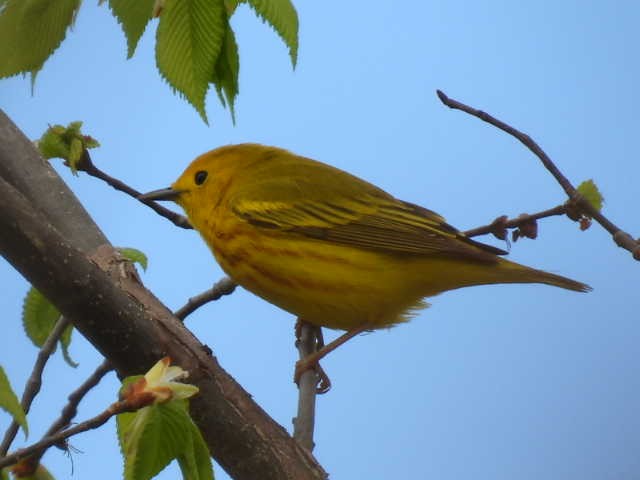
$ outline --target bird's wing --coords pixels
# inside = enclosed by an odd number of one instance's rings
[[[357,178],[349,176],[349,182],[343,182],[343,177],[336,177],[335,182],[314,183],[311,171],[305,175],[282,177],[252,185],[252,189],[239,192],[231,202],[231,208],[237,216],[259,228],[280,230],[323,241],[398,254],[429,255],[443,255],[493,263],[497,262],[495,255],[506,254],[503,250],[471,240],[446,222],[439,214],[420,206],[398,200],[380,189]]]

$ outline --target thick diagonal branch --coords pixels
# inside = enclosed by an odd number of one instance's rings
[[[121,376],[144,372],[160,357],[170,355],[175,363],[190,372],[190,380],[200,388],[200,394],[192,402],[192,415],[200,427],[214,457],[234,479],[323,479],[326,474],[309,453],[295,442],[280,425],[273,421],[229,375],[169,310],[139,283],[131,271],[125,276],[119,275],[123,268],[112,248],[103,247],[89,259],[88,252],[107,242],[88,216],[79,220],[75,213],[84,211],[66,186],[39,156],[30,143],[0,111],[0,253],[59,309],[113,364]],[[39,195],[37,183],[42,178],[42,188],[53,191],[52,195]],[[56,206],[67,214],[55,214]]]

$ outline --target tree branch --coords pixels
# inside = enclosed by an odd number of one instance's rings
[[[209,302],[217,300],[223,296],[232,294],[234,292],[237,285],[229,277],[225,277],[215,284],[214,284],[212,288],[193,297],[189,298],[186,304],[173,313],[178,319],[183,320],[196,309]]]
[[[202,392],[190,403],[192,416],[200,428],[213,456],[230,475],[237,479],[324,479],[327,475],[308,451],[298,445],[281,426],[274,422],[230,376],[171,312],[140,284],[134,269],[126,265],[111,246],[96,247],[108,243],[66,186],[4,114],[0,114],[0,253],[58,308],[99,351],[112,362],[121,376],[143,373],[160,358],[169,355],[175,364],[189,371],[191,380]],[[48,216],[48,210],[80,211],[84,218],[80,220],[62,215]],[[40,195],[39,187],[55,192],[52,196]],[[40,187],[33,179],[48,177]],[[19,169],[29,180],[20,179]],[[14,158],[13,151],[22,153]],[[13,167],[19,161],[23,167]],[[63,195],[66,203],[59,203]]]
[[[17,463],[35,453],[45,450],[51,446],[62,442],[72,436],[101,426],[109,420],[113,416],[130,410],[128,401],[120,401],[115,403],[98,415],[84,422],[78,424],[71,428],[61,431],[49,436],[46,436],[39,441],[27,447],[18,450],[9,455],[0,458],[0,469]]]
[[[569,198],[569,202],[574,204],[578,211],[592,218],[611,234],[614,241],[617,245],[631,252],[634,259],[640,261],[640,241],[636,240],[629,234],[622,230],[591,205],[591,203],[582,197],[571,183],[562,173],[555,164],[535,141],[531,137],[485,112],[474,108],[450,98],[438,89],[437,94],[442,103],[450,108],[460,110],[478,118],[504,131],[517,139],[535,155],[537,156],[545,167],[553,176],[563,189]]]
[[[463,233],[468,237],[472,237],[491,233],[498,238],[502,240],[506,239],[507,229],[523,227],[525,225],[543,218],[559,215],[563,215],[567,212],[565,205],[557,205],[559,206],[533,214],[524,214],[509,220],[507,216],[501,216],[497,218],[490,224],[468,230]]]
[[[31,373],[26,383],[22,397],[21,404],[25,414],[29,412],[31,404],[41,389],[42,383],[42,374],[46,365],[58,342],[64,331],[71,322],[62,315],[56,323],[39,351]],[[10,425],[6,432],[0,447],[0,457],[6,454],[14,439],[19,427],[18,423],[14,420]]]
[[[310,451],[314,448],[315,404],[317,391],[318,375],[315,370],[311,369],[302,374],[299,382],[298,391],[298,409],[296,417],[293,420],[294,431],[293,438]],[[320,328],[299,320],[299,335],[297,334],[296,346],[299,352],[300,361],[317,351],[317,339],[316,330]]]
[[[153,201],[141,200],[138,198],[143,194],[121,181],[109,175],[95,166],[90,156],[89,152],[85,150],[81,159],[77,166],[77,170],[86,172],[89,175],[102,180],[115,189],[119,191],[123,192],[148,206],[160,215],[168,219],[175,225],[181,228],[189,229],[193,229],[187,218]]]

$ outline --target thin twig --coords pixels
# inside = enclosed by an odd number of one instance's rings
[[[575,194],[575,189],[568,179],[563,175],[553,162],[537,143],[526,134],[516,129],[487,113],[469,106],[450,98],[440,90],[437,90],[437,94],[440,99],[446,106],[463,111],[484,121],[502,130],[516,138],[537,156],[542,162],[545,167],[554,177],[565,191],[567,196],[571,197]]]
[[[612,238],[617,245],[631,252],[634,259],[640,260],[640,241],[636,240],[628,233],[622,230],[595,208],[592,204],[579,194],[571,183],[560,171],[554,163],[536,142],[532,140],[530,136],[501,121],[487,113],[469,106],[450,98],[438,89],[437,94],[442,103],[451,108],[463,111],[484,121],[502,130],[516,138],[538,157],[545,167],[554,177],[580,212],[593,219],[612,235]]]
[[[314,368],[303,373],[300,378],[299,385],[299,392],[297,416],[293,419],[294,431],[293,438],[310,451],[314,449],[314,443],[313,439],[315,420],[315,403],[317,392],[318,375]],[[317,336],[316,329],[319,328],[305,322],[301,322],[299,333],[299,337],[296,341],[296,346],[299,352],[299,356],[300,360],[306,358],[317,350]]]
[[[77,408],[79,404],[88,392],[97,385],[106,374],[113,370],[113,367],[109,361],[105,359],[81,385],[68,396],[68,402],[62,410],[60,416],[52,424],[44,435],[44,437],[48,437],[57,433],[65,428],[67,428],[77,413]],[[37,452],[27,459],[28,466],[23,461],[23,469],[22,473],[27,473],[25,469],[30,468],[30,473],[35,472],[40,460],[47,451],[48,447]]]
[[[77,407],[87,393],[99,383],[106,374],[113,370],[113,367],[108,360],[104,360],[82,384],[68,396],[68,402],[62,410],[60,416],[49,428],[44,436],[50,436],[67,427],[70,423],[77,413]]]
[[[160,215],[166,218],[179,227],[189,229],[193,229],[187,218],[172,211],[153,201],[147,200],[140,200],[139,197],[143,193],[134,189],[123,182],[105,173],[94,165],[87,150],[85,150],[82,159],[77,165],[77,169],[85,172],[91,176],[101,179],[115,189],[123,192],[133,197],[148,206]]]
[[[175,312],[174,316],[181,320],[183,320],[194,311],[201,306],[209,302],[217,300],[223,296],[233,293],[237,285],[229,277],[225,277],[214,284],[212,288],[201,293],[193,297],[189,298],[186,304]]]
[[[490,233],[503,240],[506,238],[506,229],[518,228],[528,223],[544,218],[559,215],[563,215],[567,212],[565,205],[559,205],[555,207],[533,214],[524,214],[515,218],[509,219],[505,216],[498,217],[490,224],[468,230],[463,233],[468,237],[472,237]]]
[[[102,413],[84,422],[78,424],[73,427],[43,438],[39,441],[27,447],[18,450],[7,456],[0,457],[0,468],[16,464],[23,459],[39,451],[60,443],[72,436],[89,430],[98,428],[108,421],[113,416],[131,410],[130,403],[125,400],[114,403]]]
[[[54,350],[61,336],[71,322],[61,315],[57,322],[39,351],[30,376],[27,381],[21,400],[21,404],[25,414],[29,412],[33,400],[40,390],[42,383],[42,374],[47,362]],[[16,421],[12,421],[4,436],[0,449],[0,456],[5,455],[16,436],[19,426]]]

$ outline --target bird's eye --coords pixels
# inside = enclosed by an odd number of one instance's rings
[[[208,174],[207,171],[197,171],[194,178],[196,185],[200,185],[203,184],[206,179]]]

